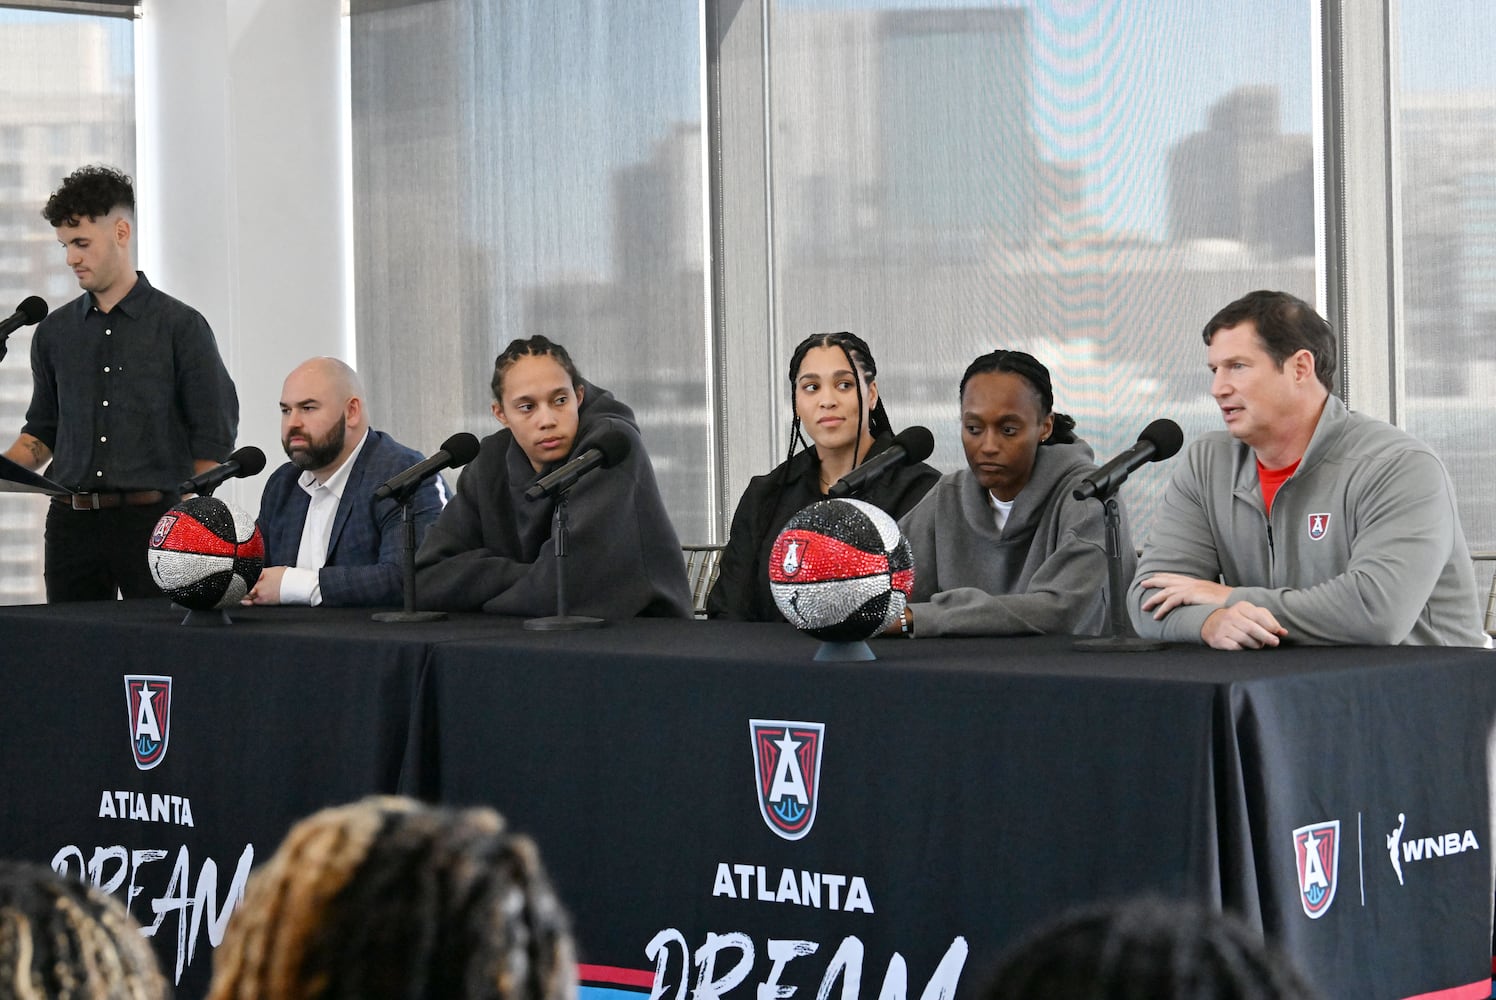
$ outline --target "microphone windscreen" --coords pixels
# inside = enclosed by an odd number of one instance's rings
[[[478,440],[473,434],[466,432],[459,432],[446,439],[439,450],[447,452],[450,457],[450,467],[455,468],[463,466],[474,459],[480,450],[480,444]]]
[[[1140,434],[1138,440],[1152,444],[1156,452],[1148,461],[1155,462],[1165,460],[1177,454],[1183,444],[1183,433],[1178,424],[1168,418],[1160,418],[1149,424]]]
[[[632,448],[631,439],[623,432],[615,428],[604,430],[589,446],[596,449],[602,454],[602,467],[610,468],[619,463],[628,456]]]
[[[266,464],[266,456],[262,450],[254,446],[246,446],[239,449],[230,455],[227,461],[236,463],[240,466],[236,477],[250,477],[256,475],[262,471]]]
[[[16,311],[21,313],[25,316],[26,324],[29,325],[37,323],[48,315],[49,307],[46,301],[40,297],[34,295],[28,297],[19,304]]]
[[[907,462],[911,464],[924,461],[932,454],[935,444],[932,432],[926,427],[915,425],[906,428],[894,438],[893,443],[903,447],[907,457]]]

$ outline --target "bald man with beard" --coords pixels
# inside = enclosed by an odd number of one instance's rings
[[[340,606],[397,606],[402,604],[403,533],[400,506],[393,499],[375,500],[375,488],[425,457],[370,426],[361,380],[353,369],[340,360],[323,357],[306,360],[286,377],[280,402],[282,443],[289,460],[272,474],[262,496],[259,523],[266,545],[266,567],[243,603]],[[421,485],[411,503],[418,542],[442,510],[446,488],[437,475]]]

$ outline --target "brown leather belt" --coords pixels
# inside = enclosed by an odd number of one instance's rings
[[[167,494],[157,490],[115,493],[81,493],[68,496],[53,496],[53,503],[70,506],[75,510],[96,510],[117,508],[123,506],[145,506],[159,503],[167,499]]]

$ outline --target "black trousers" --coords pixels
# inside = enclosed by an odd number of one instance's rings
[[[48,603],[160,596],[161,592],[152,579],[147,562],[147,549],[156,522],[175,502],[171,498],[156,504],[81,511],[56,503],[50,503],[45,526],[44,575]]]

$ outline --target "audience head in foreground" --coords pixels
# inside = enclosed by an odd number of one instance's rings
[[[1074,910],[1035,931],[1008,952],[983,1000],[1241,1000],[1313,1000],[1317,995],[1285,958],[1236,917],[1184,901],[1146,898],[1121,903],[1097,905]]]
[[[25,1000],[67,996],[89,1000],[163,1000],[171,994],[153,952],[140,927],[119,901],[75,879],[62,876],[41,865],[3,860],[0,864],[0,995]]]
[[[552,890],[533,841],[508,831],[501,816],[486,807],[458,810],[426,806],[405,798],[373,798],[321,811],[296,824],[269,862],[255,872],[216,954],[211,999],[300,1000],[314,998],[460,998],[464,1000],[572,1000],[576,994],[575,962],[567,918]]]
[[[1425,444],[1386,422],[1349,410],[1333,392],[1337,355],[1333,329],[1308,304],[1284,291],[1254,291],[1223,308],[1203,328],[1210,391],[1225,428],[1196,438],[1171,466],[1171,474],[1128,597],[1135,629],[1144,637],[1193,642],[1234,650],[1277,646],[1284,642],[1351,645],[1485,645],[1471,557],[1462,531],[1452,482],[1440,460]]]

